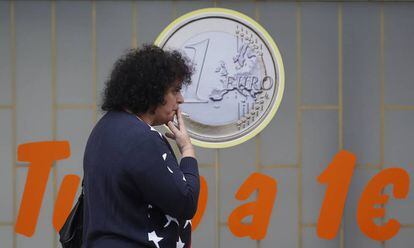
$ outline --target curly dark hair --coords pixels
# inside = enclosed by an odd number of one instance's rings
[[[141,49],[129,49],[115,64],[109,79],[106,84],[103,94],[103,103],[101,107],[102,111],[121,111],[127,109],[136,114],[144,113],[148,111],[152,111],[158,106],[164,104],[164,95],[170,87],[174,87],[178,79],[181,85],[189,85],[191,82],[191,76],[193,72],[193,68],[188,61],[188,59],[179,52],[175,50],[169,51],[165,51],[154,45],[144,45]]]

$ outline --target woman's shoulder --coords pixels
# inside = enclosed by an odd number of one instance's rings
[[[152,132],[150,127],[141,121],[135,116],[125,112],[110,111],[106,113],[97,123],[93,129],[88,140],[88,143],[97,144],[105,144],[111,147],[121,147],[139,143],[152,137]]]
[[[96,126],[102,128],[102,129],[121,130],[125,132],[129,132],[136,133],[142,135],[149,132],[150,128],[146,124],[141,121],[134,115],[126,112],[116,111],[110,111],[105,114],[99,121]]]

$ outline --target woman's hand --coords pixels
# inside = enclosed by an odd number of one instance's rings
[[[171,133],[168,132],[164,134],[169,138],[175,140],[182,156],[183,157],[195,157],[195,154],[194,149],[189,136],[183,120],[181,111],[182,110],[178,109],[176,115],[177,115],[178,127],[175,126],[173,122],[169,121],[167,124],[169,129],[170,129]]]

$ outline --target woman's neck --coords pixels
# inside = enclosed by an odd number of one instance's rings
[[[136,115],[140,120],[146,123],[151,126],[152,126],[154,122],[153,118],[150,114],[146,113],[140,114],[135,114],[131,111],[130,110],[125,108],[124,110],[129,113],[132,114]]]
[[[136,115],[138,118],[146,123],[151,126],[153,125],[154,121],[151,115],[150,115],[146,113],[142,114],[138,114]]]

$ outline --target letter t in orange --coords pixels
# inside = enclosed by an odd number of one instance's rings
[[[70,157],[70,147],[68,141],[49,141],[45,142],[38,142],[19,145],[18,150],[18,161],[30,162],[28,174],[19,211],[15,228],[15,231],[20,234],[30,237],[34,234],[44,194],[51,169],[54,161],[64,159]]]

